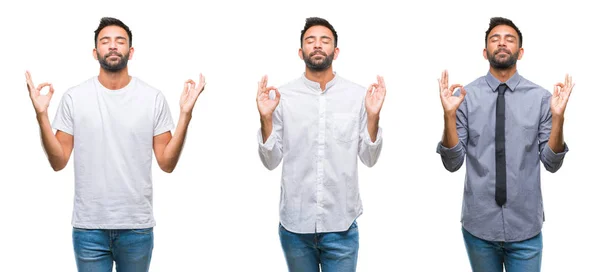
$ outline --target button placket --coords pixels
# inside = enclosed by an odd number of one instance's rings
[[[321,218],[323,215],[323,196],[324,174],[325,137],[326,133],[326,122],[327,118],[326,111],[326,98],[325,93],[321,92],[319,96],[319,115],[318,130],[317,165],[317,177],[316,190],[317,212],[317,231],[321,231],[324,227],[319,223],[322,222]]]

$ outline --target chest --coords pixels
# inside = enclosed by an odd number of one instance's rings
[[[88,134],[108,133],[116,135],[131,135],[135,136],[146,135],[151,135],[154,124],[154,102],[146,97],[124,96],[97,95],[88,97],[81,97],[73,101],[74,109],[73,117],[75,130]]]

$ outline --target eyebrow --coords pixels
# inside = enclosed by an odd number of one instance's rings
[[[499,37],[503,35],[497,33],[495,34],[493,34],[489,36],[489,40],[490,39],[494,37]],[[512,37],[513,38],[517,38],[517,37],[511,34],[505,34],[504,36]]]
[[[323,39],[332,39],[331,37],[323,35],[323,36],[320,37]],[[316,38],[316,36],[309,36],[307,37],[303,40],[307,40],[311,38]]]
[[[116,39],[121,40],[119,39],[127,40],[125,37],[121,36],[117,36]],[[98,40],[103,40],[111,38],[112,37],[105,36],[101,38]]]

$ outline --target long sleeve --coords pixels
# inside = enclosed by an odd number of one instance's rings
[[[378,128],[376,139],[374,142],[372,142],[367,128],[367,124],[368,120],[364,103],[363,103],[360,114],[360,118],[359,145],[358,154],[360,159],[362,163],[368,167],[371,167],[375,165],[380,155],[382,147],[382,130],[379,126]]]
[[[568,151],[568,147],[565,142],[565,147],[564,152],[556,153],[548,146],[547,142],[548,142],[552,126],[552,115],[550,109],[550,102],[551,96],[546,94],[542,100],[541,113],[540,128],[538,134],[540,159],[544,166],[546,170],[552,173],[558,171],[561,167],[565,156]]]
[[[456,112],[456,124],[459,141],[455,146],[451,147],[447,147],[443,146],[441,140],[438,144],[436,152],[441,155],[441,158],[444,166],[449,172],[454,172],[461,168],[464,161],[464,157],[466,153],[466,149],[468,141],[468,129],[467,106],[467,100],[465,99],[458,108]]]
[[[273,129],[268,139],[263,143],[263,138],[262,133],[260,127],[257,134],[258,146],[258,150],[260,158],[263,164],[267,169],[272,170],[276,168],[281,162],[283,157],[283,152],[282,143],[283,131],[281,111],[281,103],[276,109],[273,115]]]

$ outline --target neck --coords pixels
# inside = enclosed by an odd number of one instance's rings
[[[517,70],[516,65],[514,65],[506,69],[498,69],[491,67],[490,68],[490,73],[497,79],[501,82],[504,83],[508,81],[516,72]]]
[[[104,69],[100,67],[100,72],[98,78],[99,82],[106,88],[110,90],[117,90],[121,89],[126,86],[131,81],[131,77],[128,72],[127,66],[125,68],[119,71],[115,72],[111,72]]]
[[[312,81],[320,83],[320,87],[322,91],[324,91],[327,83],[331,81],[334,77],[334,75],[332,67],[330,66],[329,68],[323,71],[313,71],[307,68],[305,70],[305,74],[306,78]]]

